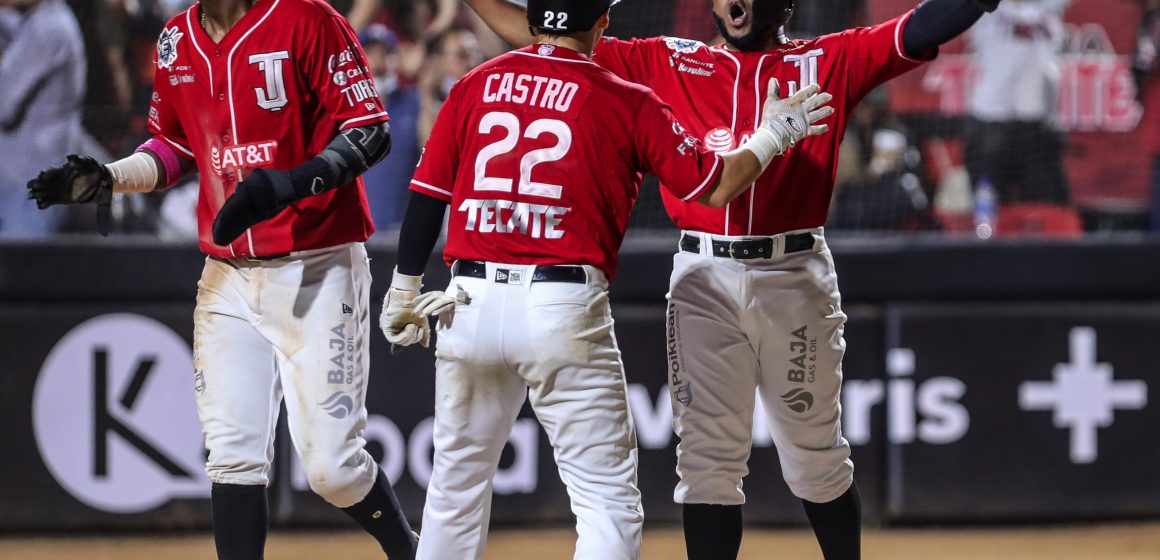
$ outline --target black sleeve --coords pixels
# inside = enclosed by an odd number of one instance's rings
[[[344,130],[332,140],[320,155],[284,173],[271,173],[270,177],[278,200],[284,204],[323,193],[349,183],[387,156],[391,147],[390,129],[388,123],[385,122]]]
[[[428,260],[437,242],[443,226],[444,217],[448,206],[447,202],[419,193],[411,192],[411,198],[402,223],[399,240],[397,269],[399,273],[414,276],[423,274]]]
[[[922,53],[930,51],[949,41],[968,29],[986,12],[994,11],[998,4],[998,0],[926,0],[915,9],[914,13],[906,23],[903,33],[903,46],[908,56],[920,57]]]

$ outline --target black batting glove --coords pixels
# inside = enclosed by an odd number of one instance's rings
[[[36,201],[38,209],[45,209],[53,205],[95,203],[97,207],[97,219],[98,231],[103,235],[108,235],[111,221],[111,203],[113,191],[113,183],[111,175],[105,166],[99,164],[91,157],[70,154],[66,158],[66,164],[45,170],[27,183],[28,198]]]
[[[247,178],[236,187],[234,194],[225,201],[214,222],[212,232],[214,243],[220,246],[227,246],[248,229],[277,215],[295,200],[288,175],[282,171],[262,169],[252,170]]]

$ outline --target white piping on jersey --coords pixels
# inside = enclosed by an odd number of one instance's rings
[[[232,56],[244,42],[269,16],[273,11],[281,0],[275,0],[267,12],[248,30],[238,40],[230,51],[227,56],[227,82],[226,86],[228,91],[231,122],[231,131],[233,140],[236,144],[239,141],[236,124],[236,114],[234,109],[232,85]]]
[[[700,194],[709,184],[710,180],[714,177],[715,172],[722,162],[722,157],[718,154],[714,159],[714,164],[709,173],[701,184],[690,194],[681,200],[686,201],[695,200]]]
[[[211,98],[214,91],[213,69],[208,58],[202,50],[194,34],[192,24],[190,19],[190,15],[194,8],[192,7],[185,11],[187,27],[187,31],[189,34],[189,39],[205,62],[209,73],[210,89]]]
[[[589,60],[578,60],[549,56],[544,56],[536,54],[518,51],[513,51],[512,54],[556,61],[573,63],[584,64],[589,64],[595,66],[599,66]]]
[[[353,123],[371,119],[387,115],[389,112],[383,111],[374,114],[350,119],[340,124],[338,128],[341,130],[345,130],[348,125]]]
[[[411,184],[437,192],[449,196],[453,196],[452,192],[445,190],[423,182],[412,179]]]
[[[236,113],[234,107],[232,84],[232,56],[248,37],[253,32],[265,21],[274,10],[281,0],[275,0],[266,13],[249,29],[241,36],[227,55],[227,79],[226,88],[228,91],[228,97],[231,125],[231,132],[233,141],[237,144],[238,140],[236,122]],[[253,245],[252,229],[247,229],[246,234],[251,257],[256,254]]]
[[[736,138],[738,98],[739,86],[741,78],[742,68],[741,61],[723,48],[717,47],[717,50],[731,59],[737,65],[737,70],[734,87],[732,108],[733,112],[731,125],[730,129]],[[726,207],[724,226],[724,235],[729,235],[730,215],[731,202]]]
[[[753,122],[755,131],[760,126],[761,122],[763,104],[761,96],[761,70],[765,60],[772,55],[763,55],[759,60],[755,74],[755,114]],[[754,203],[756,195],[755,183],[751,184],[748,190],[749,198],[749,216],[747,228],[747,235],[752,235],[753,231]]]
[[[191,150],[175,141],[163,135],[159,135],[161,139],[165,141],[166,143],[187,155],[192,159],[194,156]]]
[[[902,46],[902,30],[904,25],[910,18],[913,13],[913,11],[900,19],[896,25],[894,35],[895,41],[895,47],[898,55],[905,60],[918,63],[924,62],[907,56]]]

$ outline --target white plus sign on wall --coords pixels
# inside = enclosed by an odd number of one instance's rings
[[[1147,384],[1141,380],[1114,381],[1112,364],[1096,363],[1096,334],[1094,329],[1087,327],[1076,327],[1070,332],[1070,363],[1056,364],[1053,371],[1053,380],[1049,382],[1025,382],[1019,386],[1019,406],[1025,411],[1053,410],[1053,424],[1058,428],[1070,428],[1070,458],[1073,463],[1093,463],[1098,456],[1097,429],[1112,426],[1115,409],[1143,409],[1147,402]]]

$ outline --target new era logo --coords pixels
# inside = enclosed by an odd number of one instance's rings
[[[516,285],[522,285],[522,271],[518,270],[500,269],[496,270],[495,282]]]
[[[353,314],[353,310],[352,307],[344,303],[342,305],[342,313],[345,315],[349,315]]]

